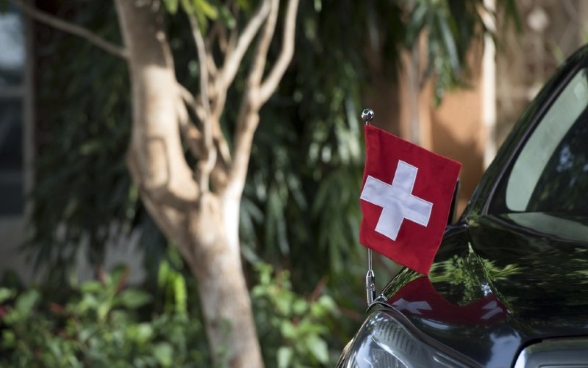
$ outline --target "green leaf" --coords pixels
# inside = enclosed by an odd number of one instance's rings
[[[157,284],[159,288],[164,288],[166,285],[168,281],[171,274],[171,269],[168,262],[164,260],[160,263],[159,267],[157,280]]]
[[[18,297],[15,304],[15,310],[24,315],[28,314],[34,307],[40,299],[40,294],[36,289],[32,289],[25,292]]]
[[[14,347],[16,342],[16,338],[14,332],[9,330],[5,330],[3,331],[2,332],[2,337],[1,346],[5,348],[9,348]]]
[[[104,143],[99,140],[91,140],[81,145],[79,151],[81,155],[90,155],[95,153],[99,151],[103,145],[103,144]]]
[[[139,342],[137,343],[142,344],[146,342],[153,336],[154,332],[153,327],[148,323],[139,323],[141,324],[131,326],[127,331],[127,335],[133,340]]]
[[[193,6],[196,13],[200,13],[199,12],[203,14],[207,17],[215,21],[218,17],[218,13],[217,8],[212,5],[205,0],[193,0]]]
[[[163,366],[167,367],[172,365],[173,350],[171,344],[164,342],[155,345],[153,352],[158,362]]]
[[[328,362],[328,350],[326,342],[322,339],[317,336],[309,336],[306,340],[306,345],[309,350],[312,354],[320,363],[325,364]]]
[[[89,311],[94,311],[98,309],[100,305],[100,301],[95,295],[88,293],[84,293],[81,301],[75,305],[72,306],[75,311],[79,313],[85,313]]]
[[[104,285],[101,283],[97,281],[87,281],[89,282],[84,282],[81,286],[81,291],[84,293],[94,293],[105,290],[104,289]]]
[[[108,300],[103,302],[98,306],[97,310],[98,318],[100,321],[104,321],[106,318],[112,307],[112,304],[110,300]]]
[[[78,336],[79,341],[83,343],[87,343],[85,342],[96,333],[96,330],[94,326],[87,326],[89,327],[82,328],[79,333]]]
[[[296,335],[296,329],[292,323],[288,320],[284,320],[281,324],[281,333],[285,338],[289,339],[293,339]]]
[[[223,5],[219,8],[219,18],[227,28],[231,30],[234,29],[237,23],[235,18],[227,6]]]
[[[278,367],[279,368],[286,368],[289,366],[293,356],[293,349],[290,347],[283,346],[278,349],[277,355]]]
[[[425,25],[427,14],[428,16],[428,6],[422,3],[423,2],[418,2],[413,9],[410,15],[410,20],[406,30],[407,34],[407,46],[411,46],[413,42],[416,42],[418,36]]]
[[[251,10],[252,6],[250,1],[248,0],[237,0],[239,7],[246,11],[249,10]]]
[[[115,305],[120,305],[130,309],[135,309],[145,305],[151,302],[152,298],[151,294],[137,289],[127,289],[118,294],[115,298]]]
[[[173,281],[174,294],[176,306],[176,311],[180,313],[187,313],[187,289],[184,277],[179,273],[177,273]]]
[[[318,300],[316,304],[320,305],[326,310],[333,312],[337,310],[337,306],[336,303],[331,296],[327,295],[321,295]]]
[[[181,0],[181,4],[184,11],[188,14],[192,14],[194,13],[194,9],[192,3],[188,0]]]
[[[179,0],[165,0],[164,3],[166,8],[168,12],[172,14],[176,14],[179,6]]]
[[[308,307],[308,303],[306,300],[302,299],[297,299],[293,304],[292,308],[295,315],[301,315],[307,311]]]
[[[0,304],[1,304],[10,299],[13,298],[16,293],[12,290],[7,288],[0,288]]]
[[[448,23],[450,21],[448,15],[440,12],[437,16],[437,20],[441,33],[443,40],[443,44],[445,47],[450,62],[453,70],[458,70],[460,62],[454,37],[451,31],[450,27]]]

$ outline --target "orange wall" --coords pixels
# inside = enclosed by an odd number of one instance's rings
[[[419,143],[421,146],[462,163],[459,212],[462,211],[480,179],[484,169],[484,151],[486,139],[482,122],[481,64],[482,50],[480,48],[471,54],[469,87],[446,92],[440,106],[434,106],[432,82],[426,83],[420,91],[418,98]],[[374,109],[375,117],[373,124],[410,141],[409,126],[409,109],[410,99],[408,81],[410,59],[404,54],[402,69],[399,74],[398,85],[383,77],[378,64],[371,65],[373,82],[366,99],[366,107]]]
[[[459,205],[459,213],[463,209],[479,181],[484,171],[484,152],[487,139],[482,119],[482,94],[481,90],[482,76],[481,64],[482,52],[480,47],[473,52],[470,61],[470,70],[469,87],[456,90],[446,94],[438,108],[430,107],[431,121],[432,150],[438,153],[456,160],[462,163],[460,200]]]

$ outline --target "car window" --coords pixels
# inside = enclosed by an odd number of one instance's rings
[[[516,158],[508,174],[502,181],[498,193],[502,193],[500,200],[508,212],[534,212],[557,213],[572,215],[588,216],[588,82],[586,70],[581,70],[571,79],[543,116]]]

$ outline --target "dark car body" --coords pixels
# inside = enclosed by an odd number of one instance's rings
[[[426,367],[430,366],[457,367],[588,367],[588,46],[584,46],[563,63],[522,115],[486,172],[459,220],[447,228],[429,277],[405,269],[395,276],[368,310],[368,318],[342,355],[337,367]]]

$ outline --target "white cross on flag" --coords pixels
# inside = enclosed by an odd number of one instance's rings
[[[461,167],[460,163],[436,154],[370,125],[365,125],[366,162],[360,199],[363,218],[360,229],[360,243],[419,273],[428,274],[430,268],[441,241],[448,217],[453,195]]]

